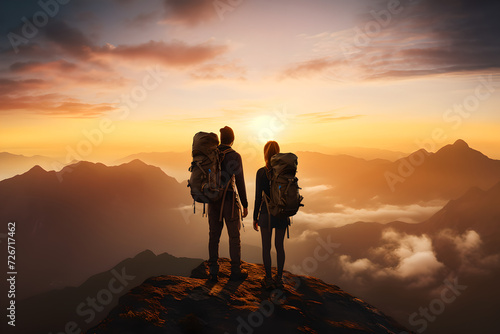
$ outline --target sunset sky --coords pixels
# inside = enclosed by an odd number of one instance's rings
[[[234,128],[239,146],[261,147],[266,140],[275,139],[289,147],[327,152],[343,147],[369,147],[408,152],[424,147],[432,151],[459,138],[493,158],[500,158],[498,135],[500,131],[500,37],[499,5],[497,1],[409,0],[396,1],[340,0],[85,0],[44,0],[39,1],[2,1],[0,13],[0,150],[17,154],[65,157],[69,149],[77,150],[83,160],[113,159],[137,152],[189,150],[193,134],[200,130],[217,132],[224,124]]]

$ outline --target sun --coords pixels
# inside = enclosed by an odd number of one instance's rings
[[[264,138],[268,140],[272,140],[275,139],[276,131],[272,117],[268,115],[259,115],[250,121],[249,124],[250,131],[259,138],[262,139]]]

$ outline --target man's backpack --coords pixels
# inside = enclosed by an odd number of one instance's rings
[[[214,133],[199,132],[193,137],[192,152],[193,159],[189,170],[191,174],[188,184],[191,191],[191,195],[195,202],[206,203],[214,202],[221,198],[222,194],[221,187],[221,164],[218,147],[219,143],[218,136]]]
[[[301,189],[298,185],[298,179],[296,176],[298,161],[298,159],[296,155],[292,153],[277,153],[271,159],[270,164],[272,168],[270,175],[268,175],[270,182],[270,194],[269,198],[264,197],[267,201],[266,205],[267,205],[269,213],[274,216],[289,217],[295,215],[302,205],[303,196],[300,195],[299,190]]]

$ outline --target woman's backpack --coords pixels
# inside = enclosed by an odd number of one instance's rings
[[[271,169],[271,174],[269,178],[270,182],[270,191],[269,202],[267,204],[270,215],[289,217],[295,215],[301,206],[303,206],[302,202],[303,198],[300,194],[299,190],[301,189],[298,185],[298,179],[296,176],[298,163],[298,159],[296,155],[292,153],[278,153],[273,156],[270,161]]]

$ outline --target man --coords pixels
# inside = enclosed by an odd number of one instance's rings
[[[222,186],[227,188],[225,196],[219,200],[209,204],[208,209],[209,231],[209,258],[210,280],[217,281],[217,277],[219,269],[218,261],[219,255],[219,243],[224,221],[226,225],[229,237],[229,241],[231,262],[231,273],[230,280],[243,280],[247,278],[248,273],[241,270],[241,253],[239,212],[232,186],[229,183],[233,174],[243,208],[242,217],[246,217],[248,213],[248,203],[246,193],[241,156],[235,151],[231,147],[234,141],[234,132],[229,126],[220,129],[220,139],[221,145],[218,147],[221,153],[221,159],[223,159],[221,164]]]

